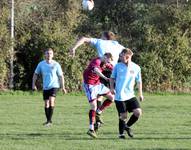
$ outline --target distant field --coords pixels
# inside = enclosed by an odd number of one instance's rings
[[[31,94],[20,94],[16,95],[6,94],[7,95],[0,94],[0,150],[191,150],[191,96],[187,95],[146,95],[144,103],[141,103],[143,110],[143,116],[133,127],[135,138],[132,139],[128,138],[124,140],[118,139],[118,122],[117,113],[114,105],[104,112],[104,117],[105,125],[100,129],[97,140],[90,138],[86,133],[88,129],[88,114],[89,106],[85,96],[81,96],[59,95],[57,98],[55,111],[53,117],[54,124],[51,128],[47,128],[41,125],[45,120],[42,97],[41,94],[29,95]]]

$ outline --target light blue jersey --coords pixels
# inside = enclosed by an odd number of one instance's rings
[[[135,82],[142,82],[141,75],[141,71],[140,67],[136,64],[132,62],[128,64],[128,66],[121,62],[117,64],[116,65],[112,72],[111,79],[112,77],[115,81],[115,92],[116,92],[115,96],[115,100],[118,101],[125,101],[130,99],[134,97],[135,97],[134,90]]]
[[[111,63],[115,66],[117,64],[119,57],[119,55],[121,52],[125,47],[120,44],[116,41],[112,40],[104,40],[95,38],[91,38],[91,42],[90,40],[91,45],[95,47],[97,49],[98,57],[103,57],[105,53],[111,53],[113,57],[113,63]]]
[[[35,71],[36,74],[41,74],[43,79],[43,90],[48,90],[52,88],[58,88],[60,87],[59,76],[62,76],[63,73],[61,67],[57,62],[53,60],[52,63],[49,64],[45,61],[47,60],[44,60],[40,62],[37,67]]]

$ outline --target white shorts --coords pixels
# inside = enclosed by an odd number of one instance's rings
[[[83,82],[83,86],[84,90],[89,102],[94,101],[92,100],[98,99],[96,98],[100,95],[108,95],[106,94],[110,93],[110,89],[105,86],[106,85],[99,83],[101,84],[96,85],[92,85],[84,83]]]

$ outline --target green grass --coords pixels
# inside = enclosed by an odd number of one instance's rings
[[[118,121],[116,109],[114,104],[103,113],[105,124],[99,131],[97,140],[90,138],[86,133],[88,129],[88,115],[89,105],[85,96],[65,95],[58,95],[56,102],[56,106],[53,117],[54,125],[50,128],[45,128],[42,124],[45,120],[42,97],[39,93],[33,95],[29,94],[0,94],[0,150],[187,150],[191,149],[191,95],[151,95],[147,94],[145,97],[145,101],[141,103],[143,111],[143,116],[133,127],[135,138],[132,139],[128,138],[124,140],[118,139]]]

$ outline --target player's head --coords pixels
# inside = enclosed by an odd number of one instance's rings
[[[106,63],[111,63],[112,60],[113,62],[113,57],[111,53],[105,53],[103,57],[105,57],[102,59],[104,59]]]
[[[107,63],[112,63],[110,62],[114,59],[113,58],[111,53],[105,53],[103,57],[101,59],[101,65],[99,66],[102,66],[100,67],[104,69]]]
[[[105,40],[116,40],[116,37],[114,33],[110,31],[105,31],[102,33],[102,37],[101,38]]]
[[[54,56],[53,51],[53,49],[51,48],[49,48],[45,50],[45,56],[46,60],[52,60],[53,56]]]
[[[119,56],[120,61],[124,63],[128,63],[128,61],[130,61],[133,55],[133,53],[131,49],[127,48],[123,49]]]

